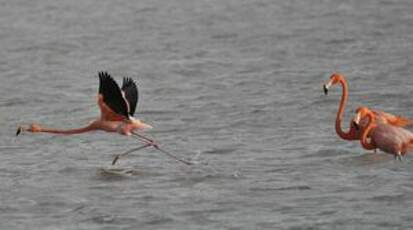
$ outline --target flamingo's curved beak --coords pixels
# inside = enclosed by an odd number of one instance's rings
[[[17,137],[21,132],[22,134],[23,128],[19,126],[17,129],[16,134]]]
[[[327,95],[328,95],[328,87],[325,85],[323,85],[324,94]]]
[[[353,120],[352,123],[356,130],[358,131],[360,128],[359,124],[357,123]]]
[[[357,113],[355,117],[352,122],[353,122],[354,127],[355,127],[358,131],[360,127],[360,123],[361,117],[360,113]]]
[[[331,86],[332,84],[330,80],[328,83],[323,85],[324,94],[327,95],[328,95],[328,90]]]

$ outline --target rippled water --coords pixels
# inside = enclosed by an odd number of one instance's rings
[[[327,0],[292,1],[193,0],[107,1],[18,1],[0,2],[0,68],[1,72],[0,97],[0,203],[0,229],[404,229],[413,228],[413,173],[411,156],[401,163],[386,154],[371,154],[361,148],[357,142],[343,142],[334,133],[334,120],[340,93],[340,88],[334,88],[329,96],[323,96],[321,86],[332,72],[339,71],[346,75],[350,85],[350,100],[345,123],[358,105],[365,105],[413,118],[412,81],[413,2],[409,0],[355,1]],[[113,156],[137,145],[133,139],[101,132],[72,136],[35,135],[25,134],[18,138],[13,137],[17,125],[35,121],[51,127],[75,127],[83,125],[98,115],[96,103],[97,71],[107,70],[119,80],[124,76],[131,76],[139,82],[141,96],[137,117],[155,126],[148,134],[156,138],[164,148],[184,158],[198,157],[204,164],[187,167],[154,150],[142,151],[121,159],[115,168],[125,172],[122,176],[107,174]]]

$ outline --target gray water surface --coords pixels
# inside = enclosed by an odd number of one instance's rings
[[[328,96],[324,96],[321,87],[332,72],[339,71],[347,77],[350,85],[350,97],[344,127],[357,106],[364,105],[413,118],[412,82],[413,62],[413,2],[409,0],[355,1],[327,0],[290,1],[272,0],[233,0],[49,1],[17,1],[0,2],[0,126],[0,229],[406,229],[413,228],[413,178],[412,159],[409,155],[404,162],[395,161],[392,156],[381,153],[373,154],[362,149],[358,143],[341,141],[334,132],[334,121],[341,90],[334,87]],[[17,125],[35,122],[51,127],[69,128],[83,126],[100,114],[95,100],[98,84],[97,71],[109,71],[119,82],[123,76],[131,76],[139,83],[140,99],[136,116],[155,127],[146,134],[158,140],[162,147],[183,158],[197,157],[202,164],[187,167],[154,150],[148,149],[122,158],[114,168],[128,172],[121,176],[105,173],[115,155],[138,145],[133,138],[101,132],[70,136],[27,133],[16,139],[14,135]]]

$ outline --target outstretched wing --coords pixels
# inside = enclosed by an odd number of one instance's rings
[[[138,95],[139,97],[138,90],[136,84],[131,78],[125,77],[123,80],[122,88],[121,88],[124,93],[124,97],[125,97],[128,103],[129,107],[129,112],[130,116],[133,116],[135,112],[138,100]]]
[[[98,73],[99,77],[99,94],[103,96],[103,101],[113,112],[126,118],[128,118],[128,106],[117,83],[114,80],[107,72],[100,72]]]

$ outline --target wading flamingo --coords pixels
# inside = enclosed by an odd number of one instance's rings
[[[366,128],[362,132],[360,140],[362,147],[368,150],[378,148],[383,151],[390,154],[394,155],[396,159],[402,160],[402,156],[404,156],[409,150],[413,148],[413,133],[403,128],[394,126],[387,124],[381,123],[376,122],[376,115],[370,110],[366,107],[359,107],[357,110],[355,120],[354,118],[355,125],[359,125],[361,120],[365,118],[368,119]],[[370,143],[367,140],[369,136],[370,140]],[[371,142],[375,142],[373,145]]]
[[[329,81],[323,86],[325,95],[327,95],[330,87],[340,83],[342,88],[342,94],[336,118],[335,127],[336,132],[338,136],[345,140],[359,140],[361,136],[361,130],[359,130],[359,126],[362,129],[366,127],[366,121],[361,121],[359,125],[355,125],[353,120],[350,122],[350,126],[348,132],[343,131],[341,127],[341,122],[343,117],[344,109],[348,99],[348,85],[343,75],[334,72],[331,76]],[[377,110],[373,110],[372,113],[376,117],[376,121],[386,124],[389,124],[394,126],[403,127],[413,125],[413,121],[406,118]]]
[[[19,126],[16,133],[16,136],[25,131],[34,133],[45,132],[43,133],[63,134],[67,135],[74,134],[78,134],[98,130],[102,130],[108,132],[116,132],[123,135],[129,136],[134,135],[146,144],[116,156],[112,163],[115,164],[119,157],[140,149],[152,146],[177,160],[190,165],[192,163],[178,158],[166,151],[161,149],[155,141],[136,132],[139,130],[143,130],[152,128],[151,126],[133,117],[138,100],[138,89],[135,82],[130,78],[124,78],[121,89],[113,78],[106,72],[99,72],[99,88],[97,102],[101,112],[100,116],[89,124],[83,127],[74,129],[55,129],[42,127],[39,124],[33,123],[28,127]]]

